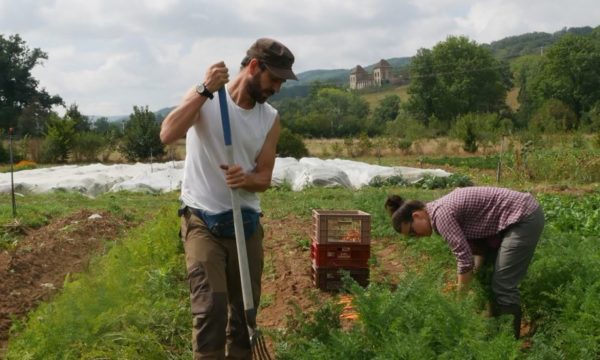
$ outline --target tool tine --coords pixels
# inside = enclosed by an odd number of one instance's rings
[[[253,358],[260,360],[271,360],[265,341],[261,334],[256,331],[252,337],[251,342],[252,346]]]

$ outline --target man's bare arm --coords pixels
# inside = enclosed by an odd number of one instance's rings
[[[170,144],[185,136],[186,132],[195,122],[199,120],[199,110],[206,101],[211,101],[206,97],[202,96],[197,93],[194,87],[186,93],[181,103],[172,111],[167,116],[162,122],[160,136],[161,141],[165,144]],[[211,92],[215,92],[228,82],[228,70],[223,61],[211,66],[206,72],[204,83],[207,89]]]
[[[229,167],[221,166],[227,171],[225,173],[228,186],[235,188],[241,188],[247,191],[254,192],[261,192],[265,191],[270,187],[276,156],[276,148],[281,129],[280,119],[278,114],[273,125],[266,138],[261,151],[257,157],[256,166],[253,172],[246,173],[237,165]]]

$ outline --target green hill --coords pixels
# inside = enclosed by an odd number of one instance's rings
[[[543,49],[551,46],[563,36],[567,34],[588,35],[594,30],[592,27],[587,26],[585,27],[564,28],[561,30],[553,33],[537,32],[528,33],[516,36],[511,36],[491,43],[487,45],[498,59],[508,60],[525,55],[538,54],[542,53]]]

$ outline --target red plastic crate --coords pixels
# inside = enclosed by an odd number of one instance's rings
[[[313,261],[312,272],[311,272],[313,284],[318,288],[325,291],[333,291],[341,289],[343,284],[342,277],[342,271],[347,271],[351,277],[360,285],[364,287],[369,284],[369,275],[370,271],[368,267],[366,268],[325,268],[317,267]]]
[[[324,244],[319,244],[314,241],[311,244],[311,258],[317,267],[338,267],[361,268],[368,267],[368,261],[370,257],[370,244]]]
[[[370,244],[371,215],[365,212],[358,210],[331,210],[313,209],[313,238],[318,244],[345,243]]]

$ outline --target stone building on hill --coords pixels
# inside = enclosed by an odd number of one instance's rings
[[[349,86],[352,89],[361,89],[373,87],[380,87],[385,84],[394,83],[398,82],[400,79],[394,78],[393,69],[389,62],[383,59],[382,59],[373,67],[373,73],[369,74],[364,68],[358,65],[350,71]]]

